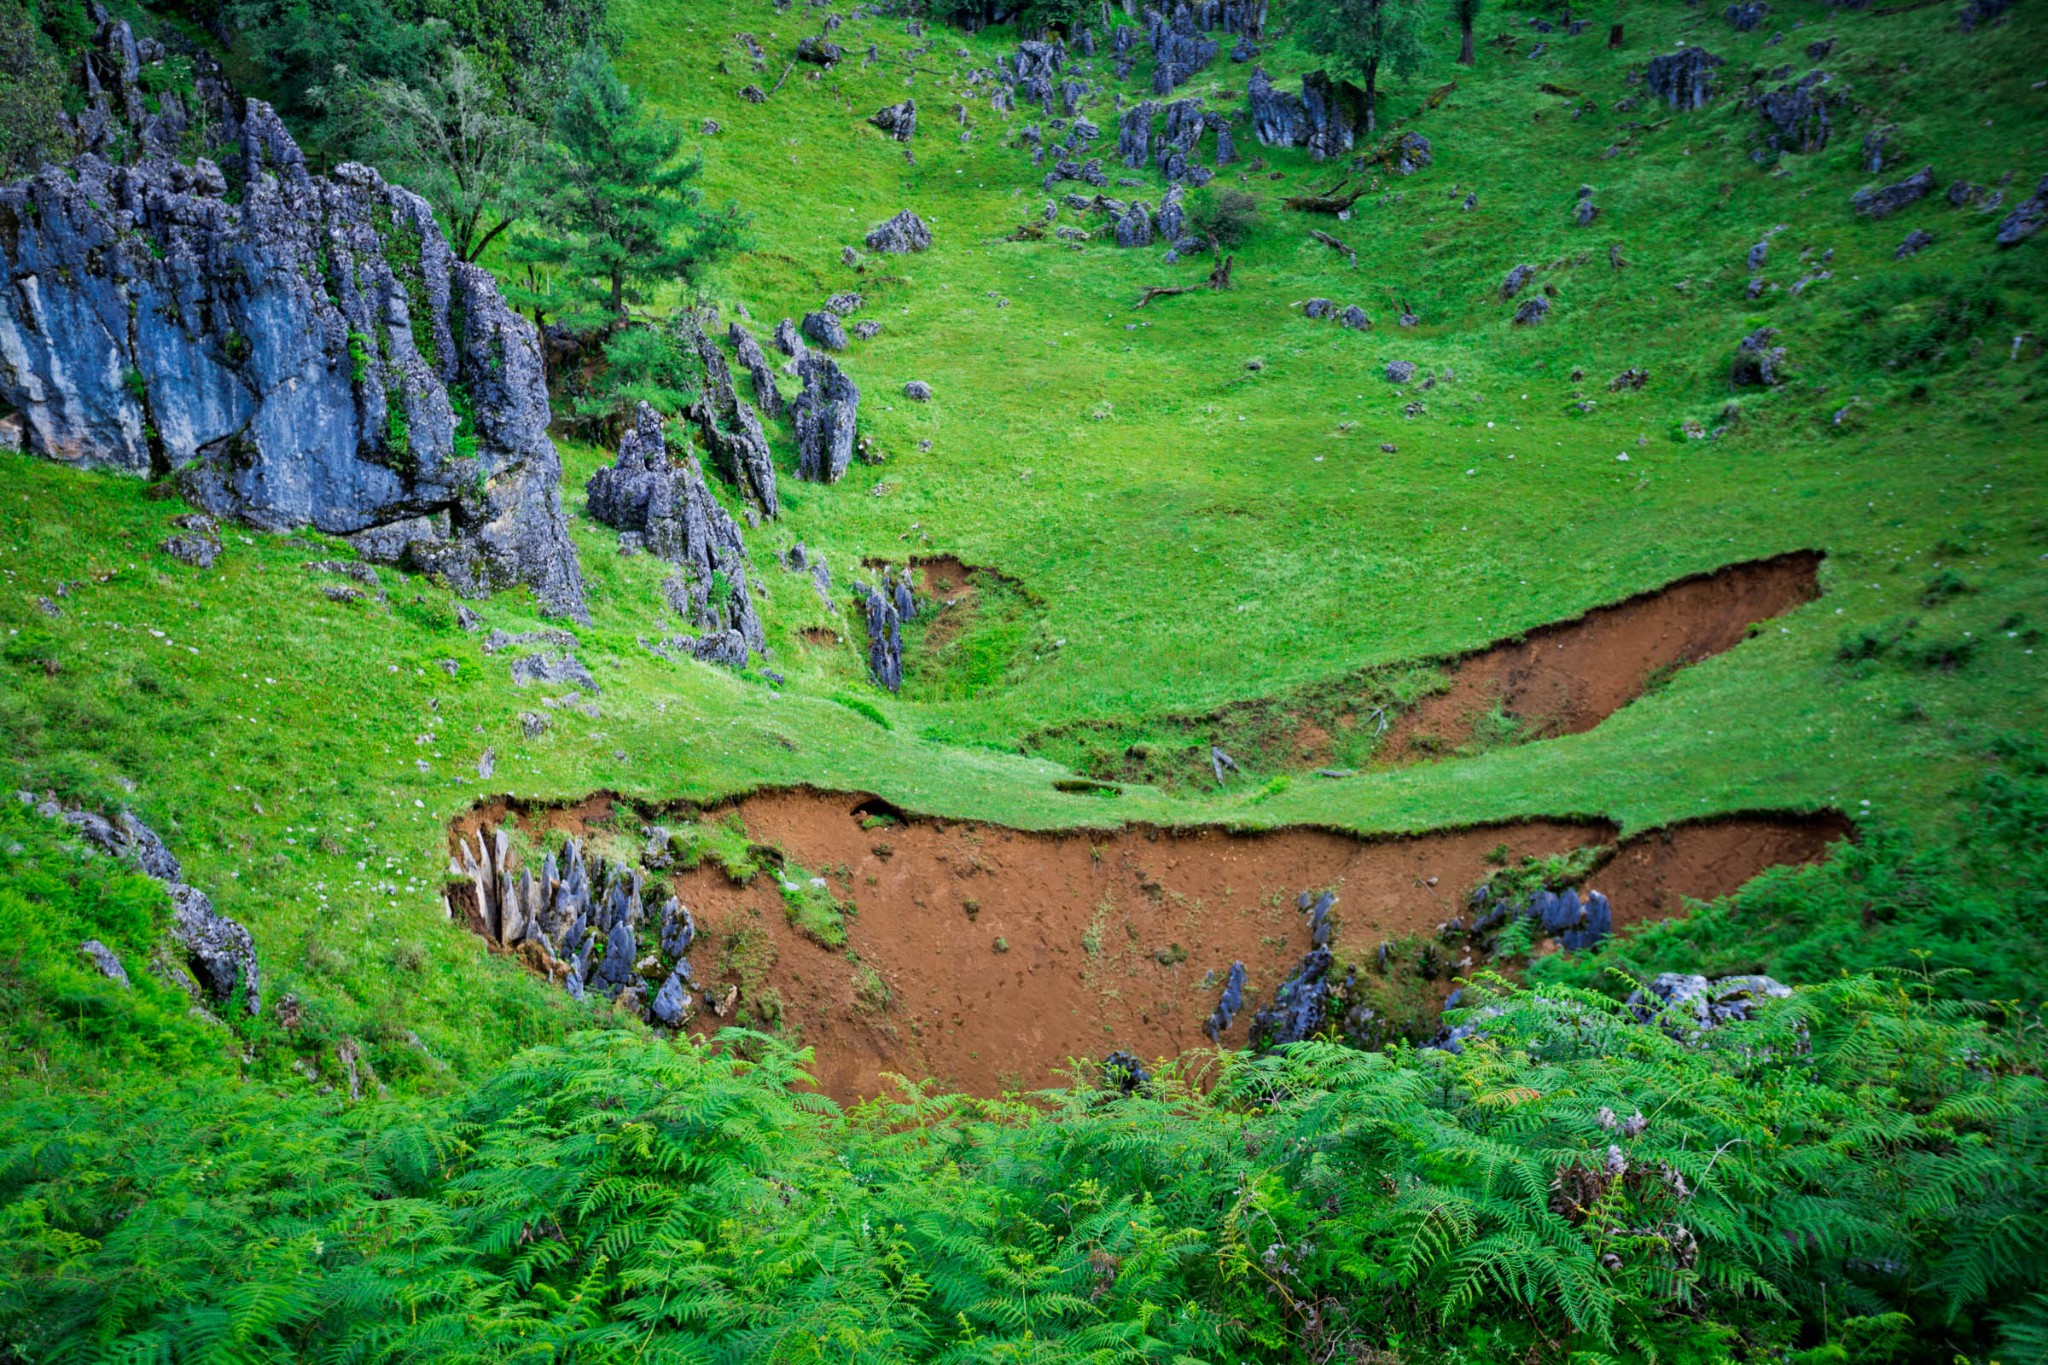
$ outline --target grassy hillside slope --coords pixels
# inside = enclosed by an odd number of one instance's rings
[[[751,213],[750,241],[696,300],[766,331],[850,288],[884,330],[844,354],[876,460],[831,487],[797,482],[787,423],[772,423],[784,513],[746,533],[773,655],[738,674],[661,657],[663,566],[584,515],[582,484],[612,453],[565,439],[565,494],[592,604],[576,650],[600,691],[516,686],[442,586],[381,567],[370,584],[317,567],[352,553],[327,537],[224,527],[220,561],[197,571],[159,549],[185,505],[159,488],[0,453],[0,762],[11,788],[143,817],[257,945],[268,1008],[223,1025],[148,971],[172,912],[163,895],[12,800],[0,809],[0,1358],[345,1359],[1166,1359],[1935,1361],[2048,1359],[2039,1035],[2048,837],[2047,233],[2000,250],[1991,235],[2048,169],[2047,17],[2029,5],[1963,34],[1949,5],[1848,8],[1784,0],[1749,34],[1708,6],[1634,3],[1574,38],[1489,10],[1470,70],[1447,23],[1430,31],[1433,65],[1386,88],[1382,124],[1427,135],[1434,164],[1377,180],[1346,221],[1280,204],[1345,172],[1257,142],[1242,116],[1216,185],[1259,200],[1229,288],[1137,302],[1143,287],[1201,281],[1213,262],[1117,248],[1100,215],[1057,211],[1090,240],[1016,239],[1053,198],[1018,135],[1039,113],[997,114],[969,77],[1019,38],[850,16],[831,34],[850,57],[822,73],[792,59],[832,10],[751,0],[618,0],[619,70],[698,135],[707,194]],[[609,793],[648,809],[791,785],[872,794],[903,812],[1028,829],[1297,825],[1387,836],[1547,817],[1638,833],[1733,813],[1840,811],[1857,846],[1589,954],[1537,963],[1543,1001],[1496,984],[1500,1048],[1193,1055],[1119,1109],[1084,1066],[1071,1093],[909,1100],[843,1115],[802,1083],[787,1037],[659,1044],[622,1011],[573,1001],[445,916],[448,827],[483,803],[540,808]],[[1438,758],[1398,765],[1352,745],[1324,777],[1298,737],[1443,686],[1442,661],[1718,567],[1819,551],[1819,594],[1578,733],[1544,738],[1497,712]],[[1613,969],[1775,972],[1812,989],[1701,1049],[1639,1026],[1612,1004]],[[851,578],[911,558],[966,566],[971,599],[912,629],[901,696],[868,679]],[[1828,147],[1760,162],[1748,95],[1821,67],[1834,75]],[[1690,41],[1727,59],[1708,109],[1666,110],[1638,84],[1646,60]],[[841,261],[869,227],[909,207],[932,226],[931,252]],[[1941,189],[1881,223],[1855,214],[1850,195],[1932,164]],[[1776,327],[1790,378],[1769,390],[1730,385],[1736,342]],[[1074,64],[1112,149],[1116,98],[1149,92],[1149,61],[1118,85],[1106,58]],[[1220,60],[1177,93],[1241,115],[1249,67]],[[1501,278],[1526,262],[1551,312],[1515,328]],[[834,603],[775,560],[800,541],[834,566]],[[921,115],[909,156],[865,118],[907,96]],[[489,630],[551,625],[509,593],[472,606]],[[1602,1163],[1637,1105],[1651,1120],[1627,1181]],[[1259,60],[1283,89],[1314,65],[1278,31]],[[124,992],[75,954],[86,936],[111,946],[135,980]],[[1365,308],[1369,332],[1304,317],[1311,296]],[[1111,195],[1159,200],[1162,179],[1110,163]],[[1947,199],[1955,180],[2004,196],[1996,211]],[[1208,745],[1232,745],[1243,771],[1205,777]],[[1862,146],[1882,126],[1893,149],[1873,176]],[[1745,258],[1769,235],[1758,297]]]

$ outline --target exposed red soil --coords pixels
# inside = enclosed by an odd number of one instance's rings
[[[1742,641],[1753,624],[1782,614],[1818,597],[1819,553],[1796,552],[1692,577],[1453,661],[1451,686],[1398,716],[1375,754],[1376,762],[1397,764],[1435,756],[1472,741],[1479,722],[1496,706],[1519,723],[1524,738],[1540,738],[1588,731],[1640,695],[1658,675],[1726,651]]]
[[[1218,829],[1034,832],[924,818],[865,830],[862,820],[887,809],[867,797],[802,790],[757,794],[704,815],[738,814],[755,843],[773,845],[858,910],[846,919],[847,948],[828,950],[791,928],[773,873],[740,887],[708,864],[671,879],[705,935],[691,956],[701,983],[717,980],[724,947],[745,927],[763,930],[776,949],[764,983],[782,998],[784,1023],[817,1051],[814,1072],[822,1089],[843,1102],[884,1092],[890,1073],[983,1095],[1056,1083],[1066,1062],[1123,1048],[1149,1059],[1207,1047],[1202,1028],[1233,960],[1245,961],[1247,1010],[1223,1041],[1242,1046],[1253,1002],[1262,1003],[1310,945],[1294,896],[1308,888],[1337,890],[1334,942],[1340,956],[1366,957],[1383,939],[1431,931],[1456,914],[1499,856],[1546,855],[1614,839],[1610,825],[1545,821],[1374,840],[1310,828],[1244,835]],[[1609,894],[1618,926],[1672,914],[1685,898],[1722,897],[1774,864],[1816,862],[1848,826],[1838,817],[1753,816],[1685,825],[1628,839],[1591,885]],[[472,811],[451,833],[512,819],[536,832],[557,828],[581,835],[600,825],[635,838],[644,816],[598,795],[571,808],[508,812],[501,802]]]

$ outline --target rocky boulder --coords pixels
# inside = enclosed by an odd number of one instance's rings
[[[2003,248],[2015,246],[2032,236],[2048,221],[2048,176],[2044,176],[2031,196],[2019,205],[2000,222],[1995,238],[1997,245]]]
[[[1368,163],[1384,165],[1399,175],[1408,176],[1433,164],[1433,148],[1428,138],[1413,130],[1404,130],[1389,135],[1369,156]]]
[[[1851,204],[1859,214],[1872,219],[1884,218],[1922,199],[1935,188],[1935,178],[1931,166],[1925,167],[1903,180],[1888,186],[1864,188],[1852,196]]]
[[[1760,1001],[1790,997],[1792,989],[1765,975],[1730,976],[1711,980],[1699,974],[1663,973],[1656,977],[1645,990],[1634,991],[1626,1002],[1639,1021],[1647,1023],[1661,1018],[1680,1035],[1709,1030],[1752,1017]]]
[[[131,989],[131,982],[123,965],[116,954],[98,939],[89,939],[80,944],[79,950],[102,976],[111,981],[124,990]]]
[[[869,118],[868,122],[898,142],[909,143],[915,134],[917,114],[914,100],[907,99],[897,104],[884,107]]]
[[[798,41],[795,54],[799,61],[823,67],[832,67],[844,58],[844,48],[821,37],[806,37]]]
[[[1832,130],[1829,110],[1834,101],[1828,74],[1814,70],[1798,81],[1758,95],[1749,102],[1761,119],[1759,159],[1782,152],[1811,153],[1825,148]]]
[[[1364,92],[1350,82],[1334,81],[1321,70],[1304,74],[1300,96],[1276,90],[1262,68],[1255,68],[1246,90],[1254,134],[1264,146],[1305,146],[1313,159],[1323,160],[1349,153],[1365,123]],[[1412,168],[1428,164],[1428,143],[1424,140],[1399,144],[1394,160],[1406,157]]]
[[[838,315],[828,309],[807,313],[802,322],[802,333],[808,341],[827,350],[836,352],[846,350],[848,339]]]
[[[749,373],[756,406],[770,418],[780,417],[784,410],[784,404],[775,381],[772,369],[758,343],[749,331],[736,320],[728,326],[728,338],[734,347],[736,358]]]
[[[865,239],[868,249],[873,251],[900,254],[919,252],[929,249],[932,239],[928,228],[913,211],[905,210],[893,218],[869,231]]]
[[[692,319],[687,322],[692,344],[705,368],[704,385],[688,411],[717,470],[766,516],[774,517],[780,512],[770,447],[755,412],[738,394],[722,352]],[[762,378],[756,374],[757,392]]]
[[[881,588],[864,582],[856,583],[856,591],[862,600],[869,644],[868,659],[871,673],[877,683],[893,692],[900,691],[902,680],[902,652],[901,625],[906,616],[899,604],[892,570],[888,571]]]
[[[1118,120],[1118,155],[1124,167],[1140,170],[1150,159],[1151,125],[1157,106],[1150,100],[1139,102],[1124,110]]]
[[[1713,95],[1712,70],[1724,64],[1724,59],[1697,47],[1685,47],[1674,53],[1651,58],[1645,73],[1645,81],[1652,95],[1674,109],[1695,110],[1706,107]]]
[[[1771,6],[1761,0],[1746,0],[1746,2],[1730,5],[1723,12],[1724,20],[1738,32],[1752,32],[1759,28],[1771,12]]]
[[[172,525],[178,533],[167,538],[158,546],[162,552],[183,563],[199,569],[211,569],[222,549],[217,524],[213,517],[203,513],[194,513],[173,518]]]
[[[71,823],[88,842],[110,855],[131,862],[142,874],[161,884],[172,902],[171,936],[183,952],[192,980],[183,982],[187,990],[218,1003],[230,1002],[238,990],[242,992],[242,1008],[252,1017],[261,1012],[261,976],[252,937],[244,926],[216,912],[206,894],[183,881],[181,864],[159,837],[130,812],[123,810],[113,821],[85,809],[63,807],[53,800],[38,802],[32,793],[21,792],[18,797],[46,817]],[[111,971],[93,955],[103,973],[126,984],[125,974],[116,960]]]
[[[1527,264],[1518,264],[1507,273],[1500,287],[1500,298],[1504,301],[1509,301],[1515,298],[1528,283],[1535,272],[1535,266]]]
[[[1772,344],[1778,334],[1775,328],[1763,327],[1743,338],[1738,346],[1731,372],[1731,382],[1736,386],[1774,386],[1782,382],[1787,349]]]
[[[55,461],[140,476],[177,472],[180,489],[208,512],[274,530],[302,527],[363,539],[359,549],[440,576],[465,597],[523,584],[555,615],[585,616],[583,582],[562,512],[539,342],[532,324],[507,308],[488,272],[455,259],[424,200],[353,163],[316,177],[268,105],[253,100],[213,130],[214,159],[116,166],[94,153],[0,190],[0,398],[25,413],[27,448]]]

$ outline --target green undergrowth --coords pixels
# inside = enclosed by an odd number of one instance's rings
[[[973,589],[954,602],[928,600],[921,604],[917,617],[903,627],[904,698],[916,702],[942,702],[968,699],[1018,683],[1036,666],[1055,656],[1065,641],[1054,642],[1043,623],[1043,609],[1021,587],[1000,575],[970,572]]]
[[[1629,982],[1672,970],[1717,976],[1760,971],[1786,981],[1810,981],[1908,964],[1944,975],[1942,989],[1994,1000],[2034,1001],[2048,975],[2048,951],[2039,929],[2048,919],[2048,752],[2032,737],[1995,733],[1976,737],[1987,764],[1953,793],[1967,831],[1956,843],[1935,842],[1889,823],[1868,828],[1857,842],[1840,844],[1823,866],[1768,871],[1734,896],[1713,903],[1689,905],[1684,916],[1642,926],[1593,952],[1544,958],[1530,968],[1533,980],[1625,992]]]
[[[19,1081],[58,1077],[67,1085],[112,1085],[128,1074],[151,1072],[192,1076],[232,1074],[227,1029],[192,1016],[192,1001],[175,981],[183,966],[173,961],[163,935],[171,907],[160,885],[130,870],[113,868],[69,832],[10,798],[0,804],[0,933],[8,947],[0,958],[0,1001],[9,1022],[5,1072]],[[79,947],[96,938],[122,961],[130,988],[116,991]]]
[[[1459,1054],[1304,1045],[1278,1057],[1227,1057],[1201,1079],[1165,1069],[1127,1098],[1079,1076],[1073,1089],[989,1101],[911,1093],[846,1113],[802,1088],[802,1056],[758,1035],[729,1032],[709,1046],[594,1035],[525,1053],[461,1098],[356,1107],[207,1078],[0,1106],[0,1305],[31,1357],[112,1358],[142,1350],[188,1359],[225,1340],[255,1356],[462,1360],[518,1358],[783,1360],[833,1350],[865,1359],[1094,1358],[1103,1346],[1137,1358],[1292,1360],[1328,1353],[1426,1363],[1513,1359],[1931,1361],[1982,1350],[2028,1360],[2048,1333],[2048,1302],[2037,1296],[2048,1217],[2039,1026],[1994,1031],[1972,1012],[1927,1000],[1923,983],[1855,977],[1811,989],[1691,1045],[1583,993],[1486,995],[1488,1037]]]
[[[778,872],[778,886],[790,924],[806,936],[828,948],[844,948],[846,940],[845,917],[854,913],[854,905],[833,895],[827,877],[814,875],[797,863],[785,861]]]
[[[669,832],[668,851],[678,866],[689,870],[709,861],[736,884],[747,884],[763,867],[759,856],[764,850],[754,843],[737,814],[715,819],[699,819],[660,826]]]

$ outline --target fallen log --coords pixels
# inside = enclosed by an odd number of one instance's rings
[[[1311,230],[1308,235],[1312,239],[1330,247],[1346,257],[1351,267],[1355,269],[1357,265],[1357,257],[1354,249],[1330,235],[1320,230]]]
[[[1155,298],[1171,296],[1203,291],[1217,291],[1229,288],[1234,256],[1223,258],[1203,283],[1186,285],[1145,287],[1134,307],[1143,308]]]
[[[1340,214],[1348,211],[1367,191],[1366,186],[1347,192],[1341,189],[1334,192],[1290,197],[1283,200],[1283,207],[1292,211]]]

